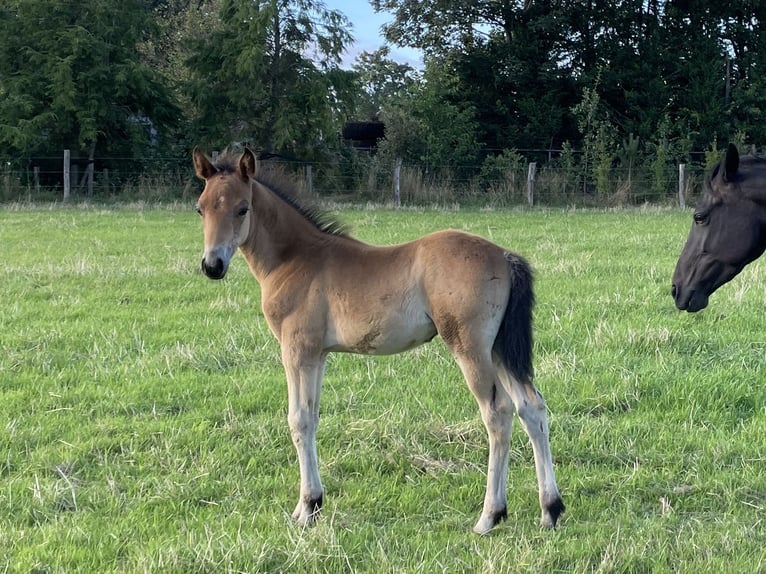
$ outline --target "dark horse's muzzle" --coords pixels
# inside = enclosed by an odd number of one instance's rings
[[[223,279],[227,271],[227,267],[222,259],[217,257],[213,261],[211,265],[204,256],[201,261],[200,267],[202,271],[208,278],[216,280]]]
[[[691,313],[697,312],[707,307],[710,296],[700,289],[692,290],[673,284],[671,291],[677,309]]]

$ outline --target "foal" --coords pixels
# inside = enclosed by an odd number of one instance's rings
[[[202,270],[210,279],[223,279],[235,250],[240,249],[261,288],[263,314],[280,345],[288,386],[288,421],[300,468],[300,495],[292,517],[302,526],[315,521],[323,501],[316,444],[322,376],[329,351],[387,355],[411,349],[440,335],[458,364],[478,404],[489,438],[489,461],[483,510],[473,530],[483,535],[507,515],[506,495],[512,415],[517,412],[533,447],[543,525],[553,527],[564,508],[554,476],[545,401],[532,382],[532,309],[534,301],[531,270],[525,260],[475,235],[454,231],[440,231],[401,245],[381,247],[368,245],[348,236],[340,226],[303,207],[257,172],[257,161],[248,148],[238,158],[227,154],[214,164],[196,147],[192,155],[196,173],[206,184],[196,206],[205,228]]]

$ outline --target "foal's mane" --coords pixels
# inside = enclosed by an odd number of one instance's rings
[[[277,166],[272,166],[268,169],[262,169],[262,163],[257,170],[254,181],[264,186],[288,206],[298,213],[308,222],[323,233],[341,237],[349,237],[349,226],[319,207],[312,205],[306,205],[298,200],[298,191],[292,176]],[[213,166],[219,171],[225,173],[237,173],[240,154],[231,150],[226,150],[213,162]]]

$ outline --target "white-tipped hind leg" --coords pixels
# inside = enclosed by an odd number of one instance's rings
[[[522,426],[529,437],[533,451],[539,491],[539,500],[542,512],[541,519],[541,524],[546,527],[555,527],[558,518],[565,508],[558,489],[555,476],[549,438],[549,428],[545,402],[542,396],[531,381],[521,383],[505,372],[501,372],[504,383],[508,383],[510,393],[520,419]]]
[[[497,380],[492,380],[488,386],[489,401],[483,392],[481,400],[477,395],[482,419],[486,427],[489,444],[489,449],[486,492],[481,516],[473,528],[474,532],[481,534],[487,534],[494,526],[507,517],[507,484],[509,464],[509,452],[514,410],[513,403]]]
[[[486,489],[482,513],[473,530],[480,534],[486,534],[498,523],[507,517],[507,486],[510,440],[514,411],[514,406],[510,397],[499,381],[496,370],[488,354],[476,353],[462,353],[455,356],[468,385],[476,400],[488,435],[489,449]]]
[[[283,350],[283,359],[288,381],[288,422],[293,442],[297,452],[300,472],[300,488],[299,499],[291,517],[299,524],[305,526],[315,522],[323,502],[323,490],[319,473],[316,437],[319,420],[319,404],[325,361],[325,357],[316,358],[312,360],[300,359],[292,352]]]

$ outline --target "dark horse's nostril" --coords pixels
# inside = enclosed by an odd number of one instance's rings
[[[671,294],[674,299],[676,298],[677,290],[677,286],[674,284],[673,283],[671,290]]]

